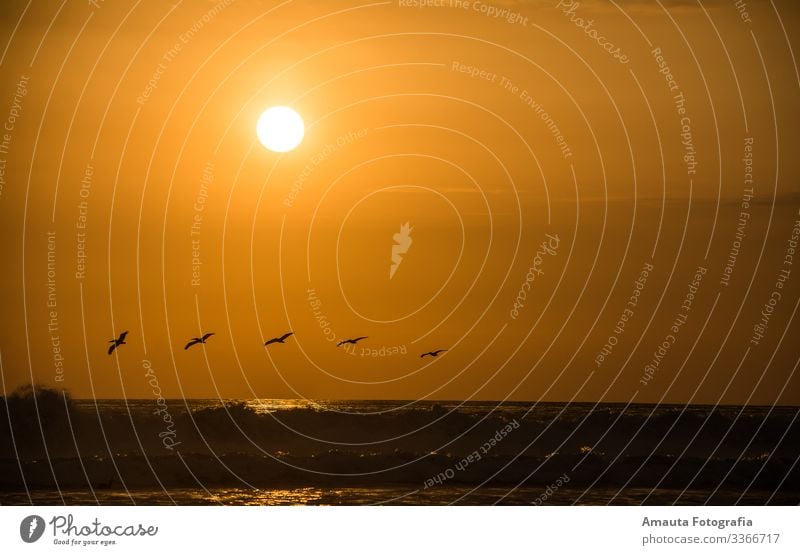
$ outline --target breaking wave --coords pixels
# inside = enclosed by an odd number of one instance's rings
[[[558,404],[504,403],[360,402],[169,400],[159,404],[151,400],[74,400],[65,392],[29,387],[0,400],[0,488],[8,492],[32,488],[127,488],[282,487],[306,485],[346,487],[406,484],[415,488],[473,485],[547,485],[566,474],[570,486],[689,487],[761,488],[800,492],[800,471],[795,463],[800,453],[800,431],[797,408]]]

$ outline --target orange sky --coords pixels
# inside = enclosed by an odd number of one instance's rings
[[[789,44],[796,44],[800,15],[794,2],[748,3],[746,21],[732,2],[469,2],[374,2],[338,1],[98,2],[3,2],[0,11],[5,137],[0,147],[0,220],[5,246],[0,336],[4,389],[32,381],[65,387],[78,397],[150,397],[142,361],[150,361],[166,397],[421,398],[799,404],[797,332],[800,267],[788,250],[798,214],[798,74]],[[294,151],[278,156],[256,142],[255,121],[271,105],[292,105],[306,120],[306,140]],[[390,280],[393,236],[410,221],[412,243]],[[615,331],[643,269],[653,265],[621,333]],[[217,332],[205,347],[183,351],[185,341],[203,331]],[[682,309],[698,266],[706,270],[688,311]],[[338,339],[369,335],[352,354],[334,346]],[[109,358],[106,341],[129,329],[128,343]],[[747,219],[734,265],[729,264],[743,210]],[[263,349],[263,340],[293,330],[286,344]],[[763,338],[753,335],[776,291]],[[420,352],[448,347],[445,357],[419,359]],[[689,314],[676,333],[670,330],[680,313]]]

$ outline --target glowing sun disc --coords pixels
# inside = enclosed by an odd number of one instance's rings
[[[258,120],[256,127],[257,136],[262,145],[273,152],[287,152],[297,147],[303,139],[304,133],[304,123],[300,115],[292,109],[284,106],[276,106],[268,109],[262,113]]]

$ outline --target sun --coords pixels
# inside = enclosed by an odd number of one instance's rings
[[[263,112],[259,118],[256,127],[257,136],[262,145],[273,152],[287,152],[297,147],[302,141],[304,134],[304,123],[300,115],[293,109],[283,106],[274,106]]]

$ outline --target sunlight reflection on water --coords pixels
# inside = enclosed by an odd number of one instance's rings
[[[304,487],[300,488],[276,489],[216,488],[207,490],[183,488],[170,490],[168,497],[163,491],[137,490],[129,492],[109,490],[83,491],[62,491],[63,499],[55,491],[31,491],[31,499],[35,505],[133,505],[237,505],[268,506],[291,505],[371,505],[375,504],[410,505],[445,505],[449,504],[490,505],[497,503],[505,505],[529,505],[541,492],[541,488],[520,488],[512,492],[507,488],[484,488],[474,492],[469,488],[443,488],[425,491],[397,487],[355,488],[329,488]],[[580,497],[580,505],[606,505],[612,500],[614,505],[638,505],[647,497],[647,504],[673,504],[680,492],[676,490],[652,490],[645,488],[630,488],[621,492],[615,488],[596,488],[589,492],[579,489],[563,488],[545,504],[571,505]],[[681,504],[696,505],[707,503],[711,491],[686,491],[681,498]],[[772,492],[751,491],[738,502],[747,505],[760,505],[765,503]],[[2,505],[26,505],[31,502],[25,492],[2,494]],[[740,492],[728,493],[718,490],[711,504],[732,504],[736,502]],[[795,504],[796,500],[778,494],[770,502],[776,504]]]

